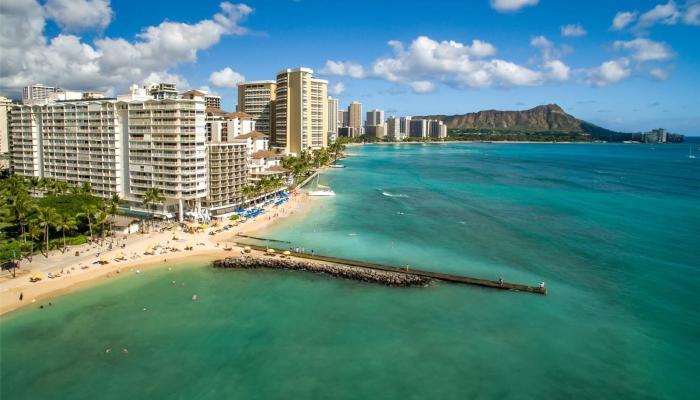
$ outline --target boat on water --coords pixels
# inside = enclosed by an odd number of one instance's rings
[[[343,165],[332,164],[328,166],[331,168],[344,168],[347,166]]]
[[[694,159],[697,157],[693,154],[692,150],[692,146],[690,149],[689,147],[689,153],[688,158],[690,159]]]

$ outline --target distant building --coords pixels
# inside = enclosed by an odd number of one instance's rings
[[[175,84],[169,83],[150,83],[145,85],[145,87],[150,95],[155,99],[159,100],[173,98],[178,98],[178,92]]]
[[[343,127],[339,128],[338,133],[338,137],[343,137],[352,138],[360,136],[359,131],[353,127],[345,126],[347,127]]]
[[[428,121],[423,119],[411,119],[409,125],[408,123],[409,129],[409,137],[418,138],[424,138],[428,136]]]
[[[400,129],[399,127],[400,137],[403,139],[410,136],[410,123],[412,119],[412,117],[410,116],[400,117]]]
[[[447,138],[447,127],[442,121],[436,120],[428,120],[428,136],[434,138]]]
[[[384,123],[384,110],[375,109],[370,111],[366,112],[366,117],[365,126],[376,126],[380,125]]]
[[[328,99],[328,130],[329,140],[334,141],[337,136],[338,129],[339,125],[338,120],[338,99],[335,99],[329,96]]]
[[[220,109],[221,107],[221,98],[220,96],[207,94],[204,98],[205,100],[205,106],[208,108],[215,108]]]
[[[256,123],[256,129],[261,132],[271,137],[274,135],[275,115],[276,81],[270,80],[265,80],[261,81],[251,81],[242,83],[238,85],[238,100],[237,111],[246,113],[252,116]]]
[[[338,113],[338,128],[345,127],[349,126],[349,115],[348,111],[343,110],[339,110]]]
[[[644,143],[667,143],[668,141],[669,134],[664,128],[659,128],[643,134],[642,137]]]
[[[53,94],[64,91],[64,89],[42,85],[43,84],[35,84],[24,87],[22,93],[22,103],[27,104],[34,102],[48,100],[51,94]]]
[[[10,100],[4,97],[0,96],[0,155],[8,154],[9,150],[9,143],[10,139],[9,132],[9,123],[10,111],[12,104]]]
[[[369,126],[369,125],[365,127],[365,134],[376,137],[378,139],[383,139],[386,135],[386,124],[382,124],[380,125],[373,125]]]
[[[354,101],[348,106],[348,122],[347,126],[354,128],[358,132],[360,132],[362,125],[362,104],[358,102]]]
[[[395,140],[400,140],[402,139],[400,131],[400,119],[394,116],[392,116],[387,119],[386,126],[386,135],[388,139]]]

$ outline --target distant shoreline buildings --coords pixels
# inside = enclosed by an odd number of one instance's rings
[[[127,94],[109,97],[97,92],[81,92],[37,84],[22,89],[22,103],[14,103],[0,96],[0,162],[13,173],[24,177],[49,178],[75,185],[90,184],[95,194],[104,197],[118,194],[132,212],[150,213],[142,203],[147,189],[159,187],[165,199],[156,212],[159,216],[181,220],[187,217],[207,220],[213,217],[225,217],[246,203],[243,188],[260,180],[273,178],[288,183],[291,173],[281,166],[284,157],[322,149],[340,138],[400,141],[409,140],[445,140],[448,127],[440,120],[391,115],[387,119],[382,109],[367,110],[363,121],[363,105],[355,100],[344,109],[340,107],[339,100],[328,96],[328,82],[314,76],[313,70],[306,68],[283,69],[273,79],[243,82],[238,85],[238,102],[235,113],[221,110],[221,97],[202,90],[192,90],[181,93],[173,83],[149,83],[142,86],[132,85]],[[646,143],[676,142],[680,136],[658,129],[638,136]]]

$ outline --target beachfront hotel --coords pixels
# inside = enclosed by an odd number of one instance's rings
[[[329,142],[335,141],[338,133],[339,123],[338,117],[339,113],[338,109],[339,105],[338,99],[335,99],[329,96],[328,101],[328,138]]]
[[[272,146],[288,154],[300,154],[305,151],[320,149],[328,145],[328,120],[327,87],[328,81],[315,78],[311,69],[305,68],[296,68],[282,70],[277,74],[276,85],[275,116],[274,134],[272,136]]]
[[[185,211],[199,212],[207,193],[207,180],[205,116],[205,106],[203,94],[197,91],[191,91],[174,98],[168,95],[158,101],[149,92],[150,87],[141,88],[135,85],[130,88],[129,94],[113,98],[70,100],[47,100],[38,105],[34,99],[27,104],[13,106],[11,113],[11,166],[15,174],[27,177],[50,178],[76,185],[90,183],[95,194],[104,197],[117,194],[125,200],[131,209],[139,211],[145,190],[154,187],[162,190],[164,202],[159,208],[158,214],[182,219]]]
[[[276,86],[276,82],[272,80],[264,80],[260,81],[251,81],[238,84],[238,100],[237,111],[246,113],[252,117],[256,124],[256,129],[266,135],[272,137],[274,133]]]
[[[360,136],[362,133],[362,104],[353,100],[348,107],[348,122],[347,127],[353,128],[354,136]]]

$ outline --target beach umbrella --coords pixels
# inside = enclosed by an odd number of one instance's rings
[[[249,246],[245,246],[244,249],[246,251],[251,251],[251,247]]]
[[[291,255],[291,252],[287,250],[288,251],[284,251],[283,254],[286,255]]]
[[[102,264],[108,264],[109,261],[108,261],[106,257],[102,256],[103,257],[100,257],[99,263]]]
[[[267,253],[273,254],[274,252],[275,254],[275,250],[273,249],[267,249]]]

